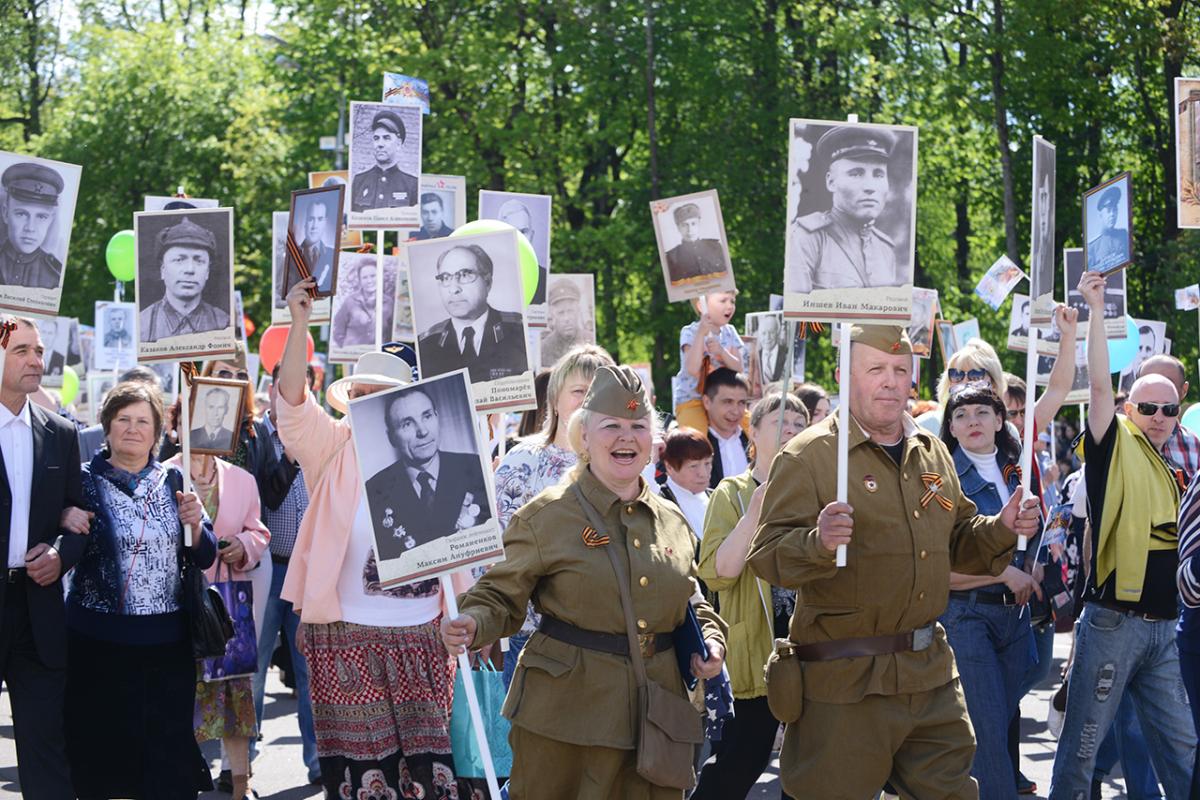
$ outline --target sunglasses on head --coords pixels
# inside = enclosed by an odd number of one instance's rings
[[[1139,402],[1135,404],[1138,412],[1143,415],[1148,416],[1152,416],[1160,409],[1165,417],[1171,418],[1178,417],[1180,410],[1180,405],[1177,403],[1165,403]]]
[[[248,371],[240,370],[236,372],[236,373],[227,369],[220,369],[215,372],[216,377],[223,379],[232,379],[241,381],[245,381],[249,379]]]
[[[985,369],[972,369],[965,371],[955,368],[948,368],[947,375],[951,383],[958,383],[963,381],[964,379],[973,382],[982,381],[989,377]]]

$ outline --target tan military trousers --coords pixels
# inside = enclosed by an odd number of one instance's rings
[[[870,695],[857,704],[827,704],[806,699],[801,720],[787,726],[780,758],[782,785],[792,797],[828,800],[863,800],[874,797],[888,781],[906,800],[978,800],[978,783],[969,776],[975,749],[975,739],[958,679],[942,687],[927,692],[889,696]]]

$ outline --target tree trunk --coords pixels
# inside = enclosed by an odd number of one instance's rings
[[[1023,263],[1019,253],[1014,188],[1014,182],[1007,116],[1007,107],[1004,83],[1005,79],[1004,49],[1005,45],[1004,12],[1003,0],[993,0],[992,47],[990,56],[994,111],[994,117],[1001,160],[1004,204],[1004,219],[1006,254],[1017,264]]]
[[[660,197],[658,158],[658,139],[656,125],[654,33],[654,13],[653,0],[646,0],[646,21],[645,30],[647,61],[646,75],[647,89],[647,130],[649,149],[650,199],[655,200]],[[662,376],[666,374],[666,338],[661,329],[655,328],[652,357],[652,374],[659,377],[659,385],[663,385]],[[661,319],[666,309],[665,288],[661,280],[652,280],[650,319]],[[606,327],[610,342],[616,342],[615,312],[609,314]],[[606,266],[607,273],[606,284],[611,278],[611,266]],[[611,297],[607,302],[612,303]]]

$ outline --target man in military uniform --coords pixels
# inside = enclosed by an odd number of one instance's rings
[[[212,232],[194,223],[186,215],[180,222],[161,231],[157,238],[160,275],[164,285],[164,297],[142,310],[139,317],[139,333],[143,342],[156,342],[163,339],[226,329],[230,324],[230,313],[206,302],[202,296],[210,274],[210,269],[216,260],[216,239]]]
[[[1100,233],[1088,241],[1086,246],[1087,266],[1088,271],[1103,271],[1120,265],[1129,260],[1129,242],[1127,229],[1116,229],[1117,214],[1121,196],[1121,189],[1115,185],[1107,188],[1101,193],[1097,206],[1101,227]]]
[[[779,661],[769,666],[768,693],[771,709],[787,724],[781,758],[783,789],[797,797],[872,797],[888,781],[906,798],[978,798],[978,787],[970,775],[975,744],[951,650],[937,618],[947,608],[950,572],[999,575],[1008,563],[1018,534],[1031,535],[1037,531],[1037,499],[1016,492],[997,517],[982,517],[962,492],[953,460],[940,439],[918,427],[905,411],[911,380],[911,345],[902,327],[853,326],[849,394],[848,503],[836,503],[838,418],[834,414],[794,438],[774,460],[748,562],[753,572],[771,584],[799,591],[786,646],[778,647]],[[835,549],[848,545],[847,567],[836,567]]]
[[[105,323],[104,347],[122,350],[131,346],[132,338],[127,323],[126,311],[122,308],[108,308],[105,313]]]
[[[431,377],[466,367],[473,383],[491,381],[511,377],[529,371],[522,319],[520,313],[502,312],[490,306],[488,299],[493,280],[493,261],[481,246],[473,244],[448,249],[438,259],[436,277],[444,308],[450,317],[429,327],[418,339],[418,350],[423,378]]]
[[[377,163],[369,169],[354,175],[352,183],[351,208],[355,213],[377,209],[412,207],[417,204],[419,189],[418,178],[400,170],[398,163],[406,136],[405,127],[399,113],[384,108],[375,114],[372,124],[373,153]]]
[[[681,237],[681,242],[666,253],[669,280],[673,283],[724,273],[726,269],[724,252],[718,239],[700,239],[701,212],[697,204],[689,202],[676,207],[673,212],[674,220]]]
[[[570,278],[558,276],[551,283],[549,294],[550,318],[550,328],[543,336],[541,344],[542,367],[550,368],[568,351],[580,342],[582,331],[581,306],[581,294],[579,289]]]
[[[424,240],[448,237],[454,230],[444,223],[445,210],[442,197],[438,194],[433,192],[422,193],[420,200],[420,212],[422,224],[420,229],[411,236],[411,240]]]
[[[811,213],[797,219],[790,225],[784,290],[790,293],[808,293],[814,290],[898,286],[910,282],[906,274],[899,274],[893,239],[876,227],[876,221],[884,209],[889,189],[888,168],[894,146],[894,138],[887,130],[839,125],[821,136],[814,149],[814,170],[825,164],[825,187],[831,196],[831,210]]]
[[[40,164],[25,162],[9,166],[0,178],[5,194],[2,212],[5,228],[4,242],[0,250],[0,284],[30,288],[51,289],[59,286],[63,264],[57,257],[43,249],[57,216],[58,199],[64,187],[63,179],[55,170]]]

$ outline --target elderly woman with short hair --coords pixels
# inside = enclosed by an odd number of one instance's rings
[[[485,646],[520,629],[529,599],[544,618],[523,651],[503,711],[513,724],[510,737],[514,756],[510,787],[512,800],[535,798],[682,798],[682,790],[652,784],[637,772],[638,701],[622,594],[629,593],[647,678],[676,696],[686,696],[670,633],[684,622],[690,603],[701,623],[709,659],[692,656],[691,672],[700,679],[718,675],[724,661],[724,625],[698,591],[695,575],[693,536],[679,510],[652,493],[640,476],[650,456],[655,421],[649,397],[637,374],[628,367],[600,366],[580,410],[570,419],[569,439],[580,460],[564,482],[541,493],[514,515],[505,535],[505,557],[460,598],[460,616],[442,622],[442,640],[452,653]],[[628,577],[626,586],[619,585],[613,555]],[[692,763],[690,748],[679,768]],[[694,735],[701,736],[697,712]]]

